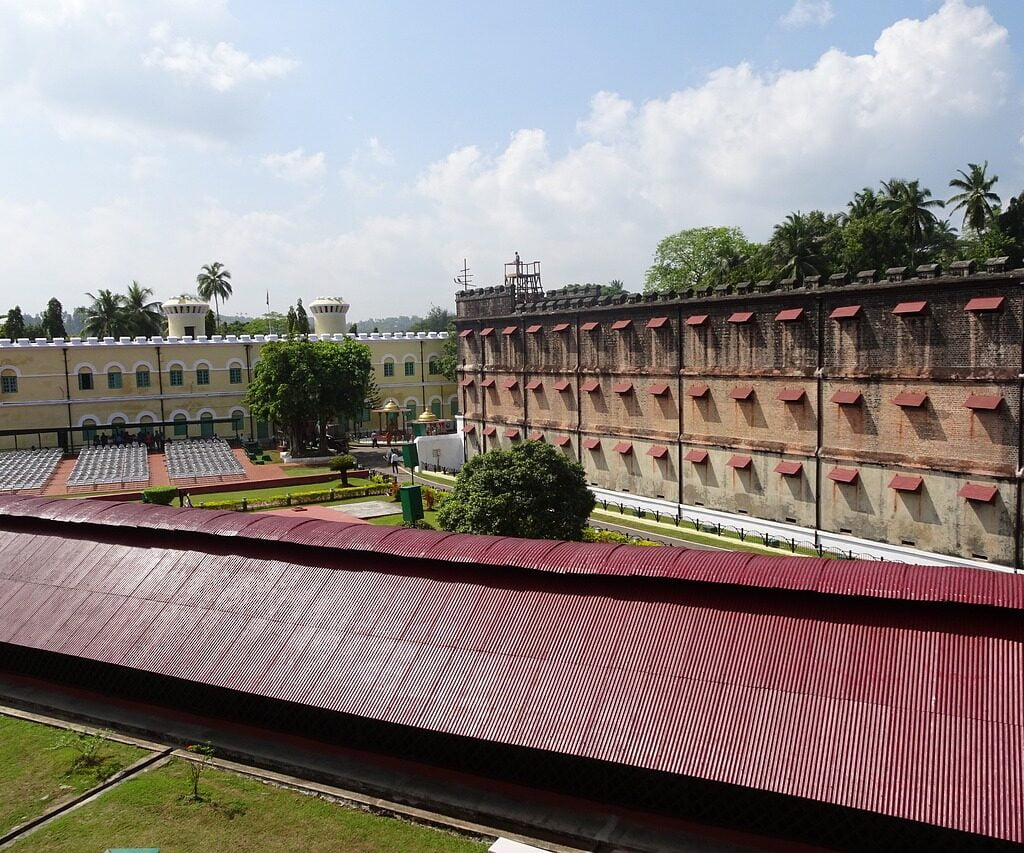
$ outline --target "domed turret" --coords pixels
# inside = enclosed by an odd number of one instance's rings
[[[205,333],[205,317],[210,308],[208,303],[193,296],[183,295],[166,300],[162,304],[162,311],[168,322],[168,336],[180,338],[190,336],[194,338]]]
[[[326,335],[343,334],[347,332],[347,311],[351,306],[339,297],[319,297],[308,306],[314,322],[314,333],[320,335]]]

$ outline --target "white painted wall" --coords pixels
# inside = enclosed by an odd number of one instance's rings
[[[415,438],[414,442],[421,465],[426,470],[436,465],[451,470],[460,470],[465,461],[463,438],[462,433],[455,433],[437,436],[424,436]],[[435,456],[435,450],[440,452]]]

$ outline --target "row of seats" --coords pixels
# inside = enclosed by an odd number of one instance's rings
[[[68,486],[94,486],[108,484],[140,483],[149,481],[149,464],[145,446],[137,444],[117,446],[113,445],[97,447],[88,447],[83,449],[68,480]]]
[[[218,438],[167,442],[165,449],[165,459],[170,480],[222,476],[244,476],[244,469],[233,453],[227,442]]]
[[[47,449],[19,450],[0,453],[0,491],[41,490],[53,475],[63,455],[63,451],[59,448]]]

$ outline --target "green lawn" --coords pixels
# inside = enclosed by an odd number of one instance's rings
[[[97,740],[96,765],[90,768],[85,767],[71,768],[78,752],[70,747],[53,748],[67,735],[66,730],[0,715],[0,768],[4,769],[0,789],[0,832],[5,831],[96,785],[98,780],[107,778],[119,769],[132,763],[146,754],[144,750],[106,740]]]
[[[367,519],[370,523],[385,526],[400,526],[403,522],[403,517],[400,510],[396,515],[392,515],[369,519]],[[438,529],[437,518],[437,511],[424,510],[424,520],[428,522],[433,528]],[[395,505],[400,507],[400,503]]]
[[[208,769],[200,779],[201,802],[191,802],[187,768],[182,760],[177,760],[143,773],[111,789],[96,800],[52,822],[11,847],[12,851],[101,851],[108,847],[158,847],[164,853],[191,851],[345,851],[353,853],[404,851],[441,851],[457,853],[485,850],[486,843],[396,819],[379,816],[218,770]]]
[[[310,492],[325,491],[331,488],[341,488],[341,481],[339,479],[318,483],[295,485],[290,485],[260,489],[245,489],[205,494],[199,494],[192,497],[193,505],[197,507],[204,502],[228,501],[232,500],[239,501],[244,497],[251,501],[273,497],[283,496],[289,493],[295,495]],[[348,477],[350,487],[369,486],[370,482],[364,478]],[[359,498],[359,500],[367,500],[370,498]],[[183,488],[183,492],[188,490]]]

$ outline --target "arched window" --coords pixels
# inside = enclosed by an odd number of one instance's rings
[[[110,425],[112,434],[116,436],[124,433],[126,424],[126,419],[122,417],[115,417],[111,419]]]
[[[231,427],[234,432],[239,433],[244,431],[244,420],[245,414],[243,410],[237,409],[231,412],[232,422]]]
[[[140,365],[136,368],[135,375],[135,380],[137,389],[145,389],[151,387],[151,382],[150,371],[148,367]]]
[[[395,361],[391,358],[386,358],[383,362],[383,377],[393,377],[395,374]]]
[[[440,359],[435,356],[430,356],[428,363],[428,373],[433,376],[442,375]]]
[[[93,375],[91,370],[87,368],[81,368],[78,373],[78,387],[80,391],[88,391],[93,390]]]
[[[200,416],[201,436],[204,438],[213,438],[215,433],[213,421],[213,413],[205,412]]]
[[[112,367],[107,369],[107,385],[108,389],[121,389],[123,386],[123,378],[121,370],[114,367]]]
[[[91,442],[95,439],[97,434],[96,429],[97,423],[94,419],[88,418],[82,421],[82,438],[83,442]]]
[[[182,366],[176,365],[169,368],[169,382],[172,387],[183,386],[184,372]]]
[[[405,359],[404,364],[404,374],[407,378],[415,375],[416,367],[416,363],[414,358],[410,357]]]
[[[210,366],[204,363],[202,363],[196,366],[196,385],[210,385]]]
[[[430,406],[431,412],[439,419],[443,417],[442,412],[442,402],[440,398],[435,398],[437,399],[432,400]]]
[[[187,437],[188,433],[187,416],[184,414],[176,414],[173,419],[174,421],[174,437]]]
[[[152,416],[144,415],[139,418],[139,434],[142,435],[152,434],[154,420]]]
[[[18,392],[18,377],[14,370],[10,369],[4,369],[0,375],[0,393],[9,394],[13,394]]]

